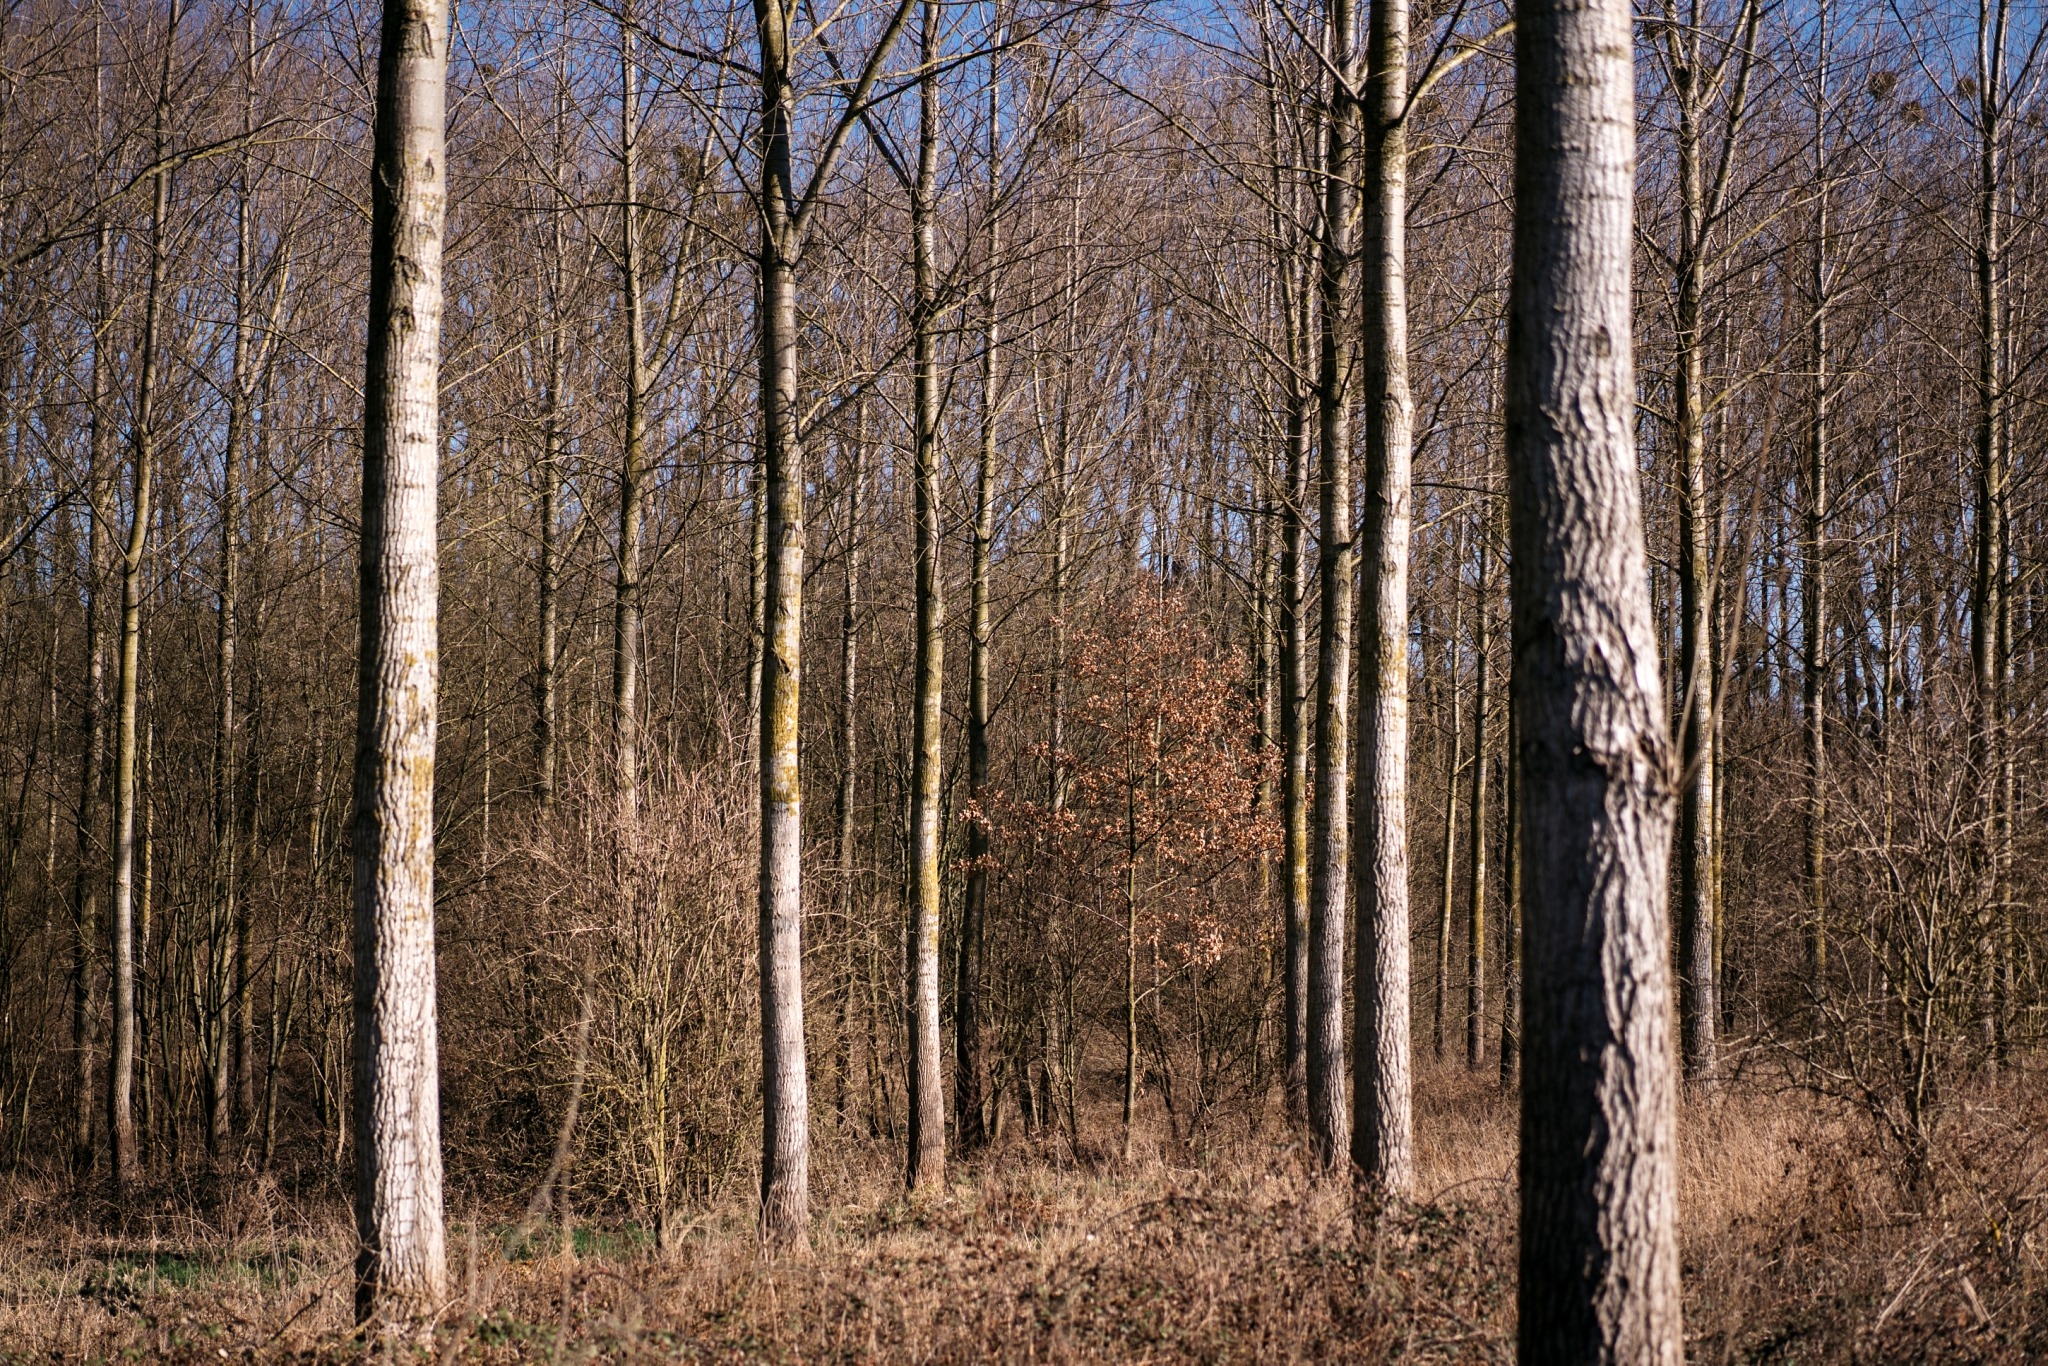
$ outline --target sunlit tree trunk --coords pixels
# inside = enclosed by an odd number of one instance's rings
[[[1355,986],[1355,1108],[1351,1156],[1369,1187],[1380,1197],[1406,1197],[1413,1180],[1410,923],[1407,809],[1409,649],[1409,579],[1413,402],[1409,384],[1406,247],[1409,6],[1407,0],[1371,0],[1367,62],[1371,78],[1364,104],[1365,242],[1366,505],[1360,763],[1357,786],[1359,917]]]
[[[801,943],[801,806],[798,767],[800,629],[804,554],[803,459],[798,428],[796,260],[798,250],[792,141],[795,104],[786,9],[781,0],[755,0],[761,79],[760,279],[761,459],[756,498],[764,500],[763,617],[758,732],[761,799],[759,904],[761,1018],[763,1037],[762,1233],[767,1242],[797,1248],[808,1246],[808,1086],[803,1019]]]
[[[445,107],[448,13],[442,0],[391,0],[384,11],[378,72],[365,396],[358,721],[354,781],[354,1100],[357,1318],[422,1323],[446,1298],[434,934],[434,774],[438,673],[437,507],[442,241],[446,204]]]
[[[646,409],[648,385],[639,191],[639,74],[636,21],[631,4],[620,12],[620,279],[627,336],[623,442],[620,465],[620,495],[612,648],[612,707],[614,775],[622,822],[634,820],[639,810],[640,733],[639,714],[640,645],[643,610],[641,598]]]
[[[162,311],[166,269],[165,234],[170,202],[170,173],[159,169],[152,178],[154,199],[148,241],[148,267],[133,427],[130,519],[120,562],[122,595],[118,654],[114,762],[114,838],[111,900],[112,940],[112,1035],[110,1055],[109,1138],[114,1186],[118,1197],[139,1185],[142,1173],[132,1104],[137,1047],[134,901],[138,783],[137,771],[143,579],[155,473],[158,384],[161,370]],[[174,2],[169,15],[155,115],[155,145],[160,158],[167,146],[170,82],[181,7]],[[212,1080],[217,1126],[225,1127],[227,1104],[227,1037],[230,1003],[222,1000],[218,1022],[220,1062]]]
[[[1322,607],[1316,696],[1315,783],[1312,828],[1308,995],[1307,1088],[1310,1127],[1316,1162],[1325,1172],[1337,1170],[1350,1152],[1344,1069],[1344,956],[1350,875],[1349,758],[1355,555],[1351,507],[1351,432],[1356,362],[1355,312],[1358,114],[1356,92],[1361,74],[1353,0],[1330,0],[1329,41],[1333,72],[1325,126],[1326,153],[1318,285],[1321,319],[1317,380],[1319,439],[1319,545]]]
[[[911,195],[913,254],[913,436],[915,527],[915,674],[917,691],[913,741],[911,887],[907,969],[909,1121],[908,1184],[912,1189],[935,1188],[944,1181],[945,1147],[940,1001],[939,925],[942,907],[939,831],[942,773],[944,593],[939,475],[939,394],[934,206],[938,128],[937,84],[931,72],[937,49],[939,11],[929,0],[923,8],[918,159]]]
[[[1520,1171],[1519,1350],[1523,1363],[1597,1362],[1676,1366],[1683,1360],[1676,1233],[1675,1106],[1665,914],[1674,778],[1661,692],[1638,488],[1630,283],[1635,123],[1630,8],[1619,0],[1517,0],[1516,165],[1506,404],[1511,506],[1514,688],[1520,719],[1526,968]]]
[[[999,45],[991,51],[986,117],[987,273],[983,288],[979,413],[981,426],[969,551],[970,604],[968,705],[966,731],[969,798],[979,808],[988,801],[990,769],[991,552],[994,534],[995,467],[1000,396],[997,363],[1001,339],[999,309],[1001,253],[1001,51]],[[956,1005],[955,1111],[958,1142],[967,1149],[987,1142],[989,1120],[985,1113],[984,964],[990,844],[988,828],[977,819],[967,830],[968,869],[962,908]]]

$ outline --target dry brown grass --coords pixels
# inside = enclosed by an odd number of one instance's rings
[[[1356,1230],[1343,1194],[1305,1179],[1292,1147],[1269,1133],[1182,1163],[1157,1154],[1128,1168],[1014,1146],[961,1168],[945,1198],[906,1202],[896,1188],[893,1154],[846,1145],[824,1165],[815,1255],[799,1262],[758,1254],[743,1198],[703,1213],[665,1257],[616,1228],[584,1229],[572,1254],[554,1236],[510,1259],[499,1245],[505,1212],[460,1208],[451,1251],[458,1297],[442,1318],[431,1351],[441,1361],[1286,1361],[1327,1359],[1483,1362],[1512,1358],[1514,1111],[1490,1086],[1450,1071],[1425,1076],[1418,1134],[1424,1202]],[[1696,1361],[2023,1361],[2048,1355],[2043,1228],[2042,1087],[2011,1085],[1973,1098],[1951,1126],[1932,1190],[1909,1197],[1852,1116],[1799,1093],[1736,1092],[1687,1107],[1682,1191],[1691,1353]],[[0,1231],[0,1360],[113,1359],[342,1361],[375,1355],[350,1335],[346,1210],[332,1196],[305,1204],[242,1182],[164,1192],[149,1213],[83,1208],[46,1184],[16,1183]]]

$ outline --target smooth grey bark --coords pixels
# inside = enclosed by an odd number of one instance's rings
[[[915,713],[913,726],[910,899],[907,933],[908,1125],[907,1184],[912,1190],[937,1188],[944,1183],[945,1112],[940,1014],[939,928],[942,904],[939,832],[942,778],[943,674],[945,612],[939,474],[940,401],[938,362],[935,212],[938,94],[933,68],[937,55],[938,5],[924,0],[921,22],[918,153],[910,191],[913,280],[912,398],[915,537]]]
[[[1379,1198],[1405,1198],[1413,1183],[1410,915],[1407,806],[1409,653],[1409,572],[1412,502],[1413,401],[1409,382],[1406,259],[1410,14],[1408,0],[1371,0],[1367,61],[1371,76],[1363,108],[1365,180],[1366,559],[1363,580],[1365,602],[1356,823],[1359,894],[1355,999],[1353,1159],[1366,1186]]]
[[[1517,0],[1515,211],[1506,390],[1511,530],[1512,638],[1521,759],[1526,956],[1520,1157],[1519,1360],[1529,1362],[1680,1364],[1683,1359],[1676,1224],[1675,1107],[1665,909],[1675,776],[1663,706],[1638,489],[1630,282],[1635,121],[1630,7],[1621,0]]]
[[[434,776],[438,674],[437,504],[442,246],[446,204],[445,97],[449,15],[444,0],[390,0],[384,10],[378,70],[365,397],[358,711],[353,816],[355,1213],[357,1226],[356,1311],[359,1322],[423,1323],[446,1297],[434,935]]]
[[[1351,432],[1356,364],[1356,274],[1358,91],[1362,68],[1353,0],[1329,0],[1329,41],[1331,72],[1325,122],[1324,186],[1317,284],[1321,318],[1316,389],[1319,447],[1319,559],[1321,598],[1315,732],[1315,772],[1310,859],[1307,1092],[1311,1140],[1318,1168],[1334,1173],[1349,1157],[1350,1139],[1344,1068],[1344,955],[1350,876],[1349,761],[1355,557],[1351,505]]]

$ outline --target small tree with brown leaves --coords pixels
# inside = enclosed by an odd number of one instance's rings
[[[1128,1160],[1141,1077],[1141,1026],[1149,1015],[1154,1067],[1175,1129],[1191,1131],[1206,1112],[1226,1064],[1256,1046],[1256,1008],[1234,1012],[1235,1031],[1211,1002],[1230,965],[1264,962],[1257,945],[1265,929],[1250,871],[1260,850],[1277,846],[1277,830],[1255,802],[1264,758],[1256,743],[1257,718],[1243,683],[1243,660],[1217,650],[1181,597],[1154,581],[1104,601],[1075,639],[1070,672],[1078,694],[1062,748],[1048,756],[1062,776],[1063,803],[994,801],[990,813],[1019,855],[1027,848],[1042,904],[1053,915],[1118,929],[1122,941],[1123,1153]],[[1175,1057],[1191,1047],[1196,1072],[1183,1104],[1174,1094]],[[1169,1027],[1165,1002],[1171,992],[1184,1004]],[[1088,942],[1086,923],[1076,926],[1075,942]]]

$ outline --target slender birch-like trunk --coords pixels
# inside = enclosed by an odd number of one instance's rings
[[[445,90],[449,24],[445,0],[390,0],[384,11],[378,72],[365,399],[358,718],[354,778],[354,1112],[357,1318],[422,1324],[446,1297],[434,935],[434,776],[438,674],[437,508],[442,241],[446,205]]]
[[[1516,167],[1506,404],[1511,518],[1514,680],[1523,775],[1524,916],[1528,919],[1520,1164],[1519,1355],[1522,1363],[1591,1362],[1678,1366],[1683,1357],[1676,1222],[1675,1107],[1665,906],[1675,778],[1663,705],[1638,486],[1630,288],[1635,124],[1630,8],[1620,0],[1517,0]]]
[[[914,1191],[943,1185],[945,1160],[945,1114],[940,1014],[939,923],[942,909],[939,825],[942,780],[943,664],[945,614],[939,479],[939,394],[934,205],[938,127],[937,86],[932,67],[937,54],[939,12],[936,4],[926,0],[922,7],[918,155],[910,202],[913,255],[913,433],[915,540],[915,672],[917,693],[913,741],[910,916],[907,928],[908,1082],[909,1106],[907,1184]]]
[[[1508,1087],[1518,1079],[1521,1062],[1523,981],[1524,961],[1522,934],[1522,878],[1521,871],[1519,727],[1511,654],[1507,693],[1504,792],[1504,819],[1503,992],[1499,1058],[1501,1084]]]
[[[1344,1068],[1344,955],[1350,877],[1349,758],[1355,555],[1351,506],[1351,426],[1357,352],[1355,332],[1358,106],[1356,95],[1362,73],[1353,0],[1330,0],[1329,43],[1332,71],[1324,131],[1326,149],[1318,285],[1321,319],[1317,379],[1321,601],[1312,825],[1308,995],[1307,1100],[1316,1165],[1328,1173],[1338,1170],[1350,1152]]]

